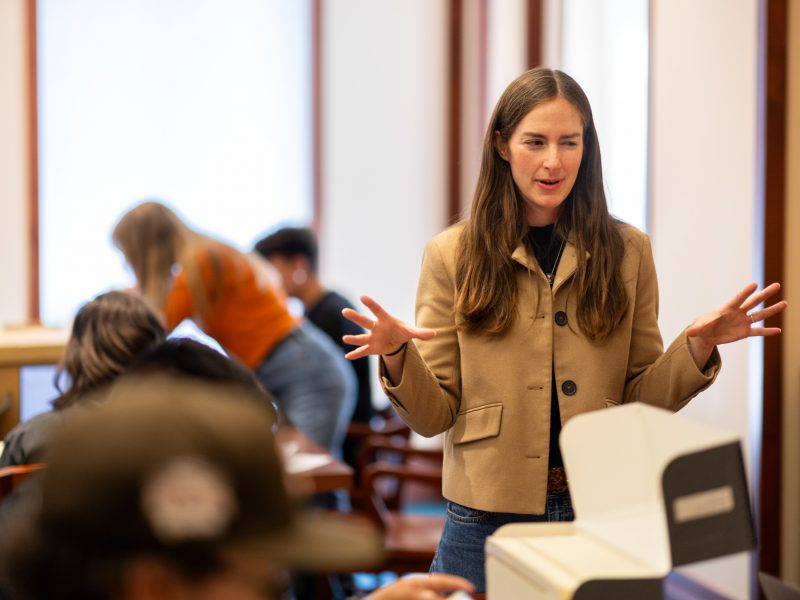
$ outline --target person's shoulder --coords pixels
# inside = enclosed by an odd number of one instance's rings
[[[8,437],[22,434],[45,427],[48,427],[55,423],[60,422],[62,415],[60,411],[54,410],[47,410],[32,416],[26,420],[21,422],[9,432]]]
[[[624,242],[638,248],[644,244],[649,243],[649,237],[647,233],[626,222],[620,220],[616,220],[615,223],[620,234]]]
[[[345,319],[340,315],[343,308],[353,308],[353,304],[340,294],[331,290],[327,290],[317,301],[314,305],[306,308],[306,316],[316,323],[315,318],[323,319],[332,314],[339,318]]]
[[[2,456],[0,456],[0,466],[4,467],[12,465],[25,464],[40,460],[47,442],[53,431],[61,423],[62,417],[61,411],[50,410],[38,414],[18,424],[5,437]]]
[[[332,290],[328,290],[321,300],[327,304],[335,307],[338,309],[349,308],[353,308],[353,304],[345,297],[341,294],[337,292]]]
[[[428,246],[435,246],[443,250],[448,250],[455,249],[460,239],[466,223],[465,221],[461,221],[448,227],[434,236],[428,243]]]

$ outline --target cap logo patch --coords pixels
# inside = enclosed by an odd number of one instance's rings
[[[193,541],[215,540],[225,533],[237,511],[237,502],[229,481],[217,467],[198,457],[181,457],[171,461],[154,473],[143,485],[141,499],[142,511],[154,534],[162,543],[169,544]]]

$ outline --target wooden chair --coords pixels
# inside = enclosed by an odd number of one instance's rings
[[[26,480],[32,475],[45,467],[45,463],[34,463],[36,464],[18,465],[0,468],[0,503],[6,498]]]
[[[429,497],[434,497],[443,502],[441,495],[441,451],[412,448],[399,442],[378,437],[368,438],[362,453],[364,460],[369,452],[390,451],[401,454],[405,460],[401,463],[379,461],[366,464],[361,471],[361,495],[364,500],[365,513],[383,529],[385,537],[384,545],[385,559],[380,569],[398,573],[427,572],[435,553],[444,523],[444,516],[437,515],[408,513],[407,486],[411,482],[431,489]],[[395,493],[388,503],[383,484],[387,479],[395,482]]]
[[[386,407],[371,423],[351,423],[347,432],[345,444],[345,460],[354,468],[354,488],[351,494],[351,504],[355,510],[362,510],[364,506],[360,492],[361,471],[366,462],[371,462],[375,460],[374,455],[370,454],[368,459],[362,458],[367,440],[374,439],[378,436],[396,441],[400,443],[407,443],[411,432],[410,428],[402,421],[392,407]]]
[[[407,439],[399,436],[388,437],[379,435],[366,438],[363,442],[357,460],[356,471],[363,472],[371,463],[378,462],[405,465],[427,471],[441,473],[442,457],[442,448],[428,449],[412,447]],[[397,510],[400,504],[400,499],[407,487],[405,480],[394,478],[385,478],[375,485],[379,490],[387,507],[392,510]],[[441,498],[441,490],[437,490],[431,495],[437,499]],[[363,489],[359,486],[359,499]],[[429,490],[433,488],[429,485],[424,485]]]
[[[410,429],[402,420],[393,408],[390,406],[378,412],[377,416],[369,423],[354,422],[349,425],[346,437],[351,440],[356,441],[361,441],[374,435],[382,435],[392,437],[397,436],[407,439],[410,434]]]

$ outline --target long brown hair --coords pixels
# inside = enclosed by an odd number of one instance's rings
[[[574,282],[578,298],[577,315],[579,328],[592,340],[603,340],[621,321],[627,309],[628,299],[623,283],[620,268],[624,252],[624,243],[617,223],[609,213],[604,192],[599,144],[589,101],[580,86],[564,72],[537,67],[521,75],[508,86],[495,107],[484,139],[479,176],[469,218],[459,240],[456,263],[457,308],[466,330],[478,333],[502,334],[510,328],[515,317],[518,298],[517,279],[518,267],[510,256],[529,230],[525,218],[524,202],[513,180],[510,166],[495,149],[495,131],[504,142],[508,140],[521,120],[538,105],[561,96],[577,108],[582,117],[584,150],[576,182],[560,209],[554,231],[576,244],[578,264]]]
[[[98,296],[81,307],[74,318],[70,337],[66,345],[63,357],[56,374],[56,388],[63,394],[52,403],[56,409],[61,409],[74,403],[82,394],[112,380],[125,371],[140,355],[162,343],[166,337],[166,332],[155,312],[144,298],[133,294],[119,291],[113,291]],[[70,385],[64,391],[61,386],[65,374]]]
[[[202,326],[203,318],[209,306],[217,303],[222,295],[223,285],[219,251],[220,242],[192,230],[168,207],[156,201],[147,201],[138,205],[124,215],[115,227],[112,236],[115,245],[121,250],[134,273],[141,293],[157,308],[163,310],[172,284],[173,269],[177,264],[183,269],[192,300],[195,320]],[[201,247],[206,251],[213,270],[213,278],[209,289],[203,284],[196,250]]]

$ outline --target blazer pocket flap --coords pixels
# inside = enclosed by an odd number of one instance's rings
[[[452,439],[454,445],[470,442],[499,435],[503,404],[493,404],[469,409],[459,414],[453,427],[453,435]]]

